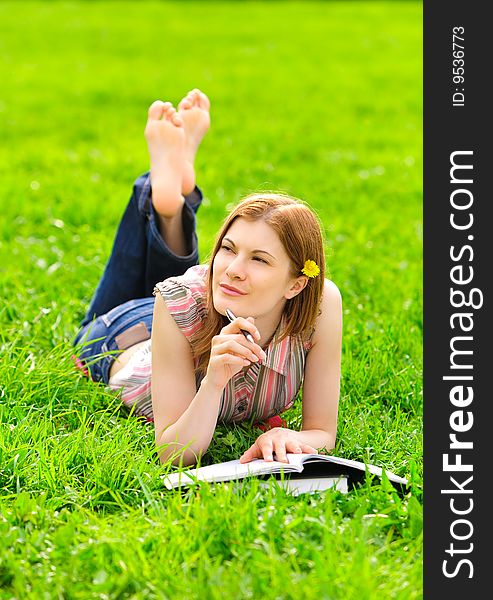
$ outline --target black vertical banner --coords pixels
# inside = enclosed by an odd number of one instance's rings
[[[425,449],[424,490],[425,533],[424,542],[424,598],[491,598],[491,560],[493,504],[493,445],[492,390],[488,385],[493,369],[492,329],[490,321],[493,230],[488,220],[493,202],[489,183],[493,174],[490,149],[492,133],[491,106],[486,107],[491,76],[491,23],[486,16],[487,2],[477,0],[440,2],[424,0],[424,305],[424,427]]]

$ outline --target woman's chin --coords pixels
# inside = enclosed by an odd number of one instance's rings
[[[236,314],[237,310],[234,308],[238,305],[238,301],[242,296],[228,296],[221,294],[219,294],[213,298],[213,305],[216,311],[224,316],[226,315],[226,309],[228,308]]]

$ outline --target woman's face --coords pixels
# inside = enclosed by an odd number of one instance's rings
[[[290,289],[305,277],[293,277],[291,271],[291,262],[277,234],[271,227],[261,220],[251,221],[240,217],[235,220],[228,230],[213,261],[213,276],[212,285],[214,308],[224,316],[226,308],[230,308],[236,316],[266,317],[270,314],[279,315],[283,310],[286,300],[297,294]]]

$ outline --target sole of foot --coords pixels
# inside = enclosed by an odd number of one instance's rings
[[[183,206],[184,199],[182,193],[182,187],[187,153],[184,123],[182,119],[170,102],[164,102],[157,100],[149,107],[147,124],[144,132],[148,147],[150,158],[150,172],[152,191],[152,201],[155,209],[162,217],[171,218],[177,215]]]

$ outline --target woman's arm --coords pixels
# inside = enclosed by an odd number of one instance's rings
[[[197,394],[196,389],[193,358],[189,343],[170,314],[161,295],[157,293],[154,310],[152,337],[152,370],[151,387],[156,443],[158,447],[167,444],[159,456],[160,460],[164,462],[175,456],[173,463],[177,464],[182,460],[183,464],[188,465],[195,462],[198,454],[206,450],[210,442],[216,424],[221,394],[220,390],[209,390],[205,381]],[[182,454],[183,447],[189,444],[189,448]]]
[[[299,435],[301,439],[318,448],[325,447],[328,451],[334,448],[336,439],[340,384],[342,336],[342,302],[340,292],[334,283],[326,279],[321,306],[321,313],[317,319],[315,331],[312,338],[312,347],[308,353],[306,361],[302,401],[302,429]]]
[[[284,428],[275,428],[260,435],[252,447],[245,452],[240,459],[242,463],[258,458],[272,460],[274,451],[278,461],[287,462],[286,452],[316,452],[316,449],[323,448],[330,450],[334,448],[336,437],[340,382],[342,334],[342,305],[341,296],[336,285],[329,280],[325,280],[324,292],[321,304],[321,313],[317,319],[312,339],[312,346],[307,356],[304,376],[302,406],[302,428],[300,432]]]
[[[196,388],[193,357],[189,343],[170,314],[162,297],[158,293],[155,303],[152,336],[152,372],[151,387],[156,443],[158,447],[166,445],[160,452],[160,459],[162,463],[173,457],[173,464],[191,465],[208,449],[217,423],[222,392],[230,378],[243,367],[250,364],[255,354],[260,358],[266,358],[259,345],[248,343],[240,332],[240,328],[248,329],[257,340],[258,332],[252,321],[239,318],[222,329],[221,334],[213,338],[208,370],[197,393]]]

